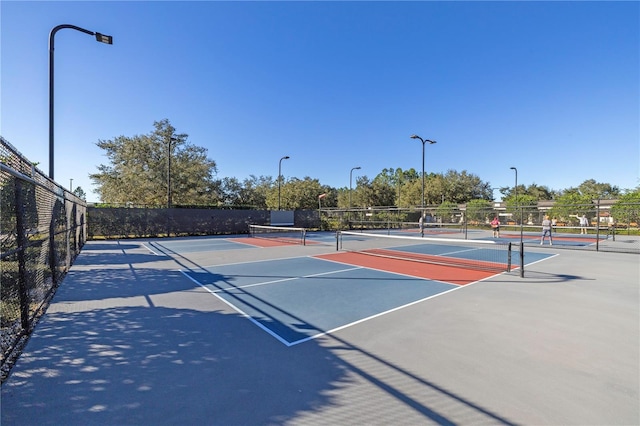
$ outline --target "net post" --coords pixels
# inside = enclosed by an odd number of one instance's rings
[[[338,231],[340,230],[336,231],[336,251],[339,251],[339,239],[340,231]]]
[[[305,246],[306,246],[306,229],[303,229],[302,232],[302,245]]]
[[[520,277],[523,278],[524,278],[524,241],[523,243],[521,240],[519,249],[520,263]]]
[[[508,243],[507,268],[507,272],[509,272],[511,271],[512,259],[512,243],[510,242]]]

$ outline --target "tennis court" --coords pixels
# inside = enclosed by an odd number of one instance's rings
[[[569,251],[537,246],[525,251],[525,278],[520,278],[517,250],[509,272],[468,265],[444,265],[442,256],[501,265],[504,253],[489,256],[485,250],[495,244],[456,248],[390,240],[383,255],[360,253],[370,249],[365,236],[353,236],[355,247],[338,248],[335,234],[314,233],[302,244],[242,236],[90,242],[84,247],[7,381],[2,385],[2,424],[252,424],[639,424],[639,274],[636,255]],[[387,251],[417,254],[418,261],[390,257]]]

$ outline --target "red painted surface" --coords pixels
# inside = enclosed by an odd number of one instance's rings
[[[457,267],[424,263],[406,260],[388,258],[368,255],[363,253],[351,252],[337,252],[335,253],[314,256],[315,257],[356,266],[360,266],[372,269],[412,276],[420,278],[440,281],[458,285],[464,285],[496,275],[496,272],[476,270]]]

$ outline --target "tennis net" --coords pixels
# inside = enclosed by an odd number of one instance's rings
[[[287,227],[264,225],[249,225],[249,237],[271,239],[290,244],[297,244],[306,245],[306,228]]]
[[[338,231],[336,245],[337,250],[342,251],[354,252],[387,258],[463,268],[495,272],[509,272],[512,266],[511,261],[512,247],[510,242],[440,238],[417,237],[364,233],[349,231]]]

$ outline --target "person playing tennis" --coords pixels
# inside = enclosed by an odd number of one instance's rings
[[[546,236],[548,235],[549,239],[549,245],[553,245],[552,242],[552,225],[551,221],[548,216],[544,216],[544,218],[542,222],[542,235],[540,245],[543,245]]]
[[[493,220],[490,222],[493,232],[493,237],[495,238],[499,238],[500,236],[500,222],[498,218],[498,216],[495,216]]]

